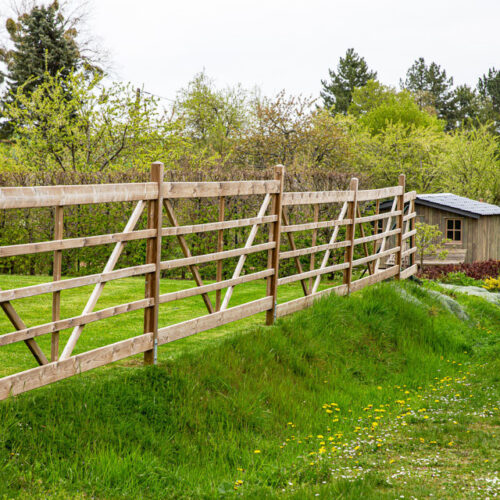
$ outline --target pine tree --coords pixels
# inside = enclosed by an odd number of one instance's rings
[[[410,91],[414,94],[417,103],[421,109],[432,107],[436,110],[438,117],[447,121],[447,128],[453,128],[455,111],[453,104],[453,77],[447,77],[446,71],[433,61],[428,67],[423,58],[418,58],[408,70],[406,75],[406,79],[400,81],[401,87]]]
[[[374,71],[370,71],[364,58],[358,55],[353,48],[349,48],[344,58],[341,57],[336,71],[329,69],[330,81],[322,80],[323,89],[320,94],[323,99],[324,107],[332,110],[333,113],[341,113],[346,114],[352,99],[352,93],[356,87],[364,87],[369,80],[376,80],[378,74]]]
[[[23,14],[16,20],[9,18],[5,24],[13,46],[10,50],[3,49],[0,53],[0,60],[6,64],[7,70],[0,77],[7,82],[7,94],[13,96],[19,87],[23,86],[23,92],[29,93],[41,83],[45,74],[54,76],[59,72],[64,78],[71,72],[80,68],[83,62],[76,40],[77,33],[73,27],[68,29],[63,15],[60,10],[59,3],[55,1],[47,7],[43,6],[34,6],[31,11]]]
[[[484,109],[487,119],[495,122],[495,127],[498,133],[500,133],[500,70],[497,70],[493,67],[488,70],[488,75],[484,74],[483,77],[479,79],[478,86],[478,91],[483,100]]]

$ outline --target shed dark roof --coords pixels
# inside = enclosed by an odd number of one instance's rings
[[[435,194],[425,194],[417,195],[416,203],[422,205],[445,210],[474,218],[478,218],[479,216],[500,215],[500,206],[478,201],[450,193],[437,193]]]

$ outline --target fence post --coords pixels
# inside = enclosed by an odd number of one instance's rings
[[[63,238],[63,220],[64,212],[63,206],[56,206],[55,209],[54,236],[54,240],[59,240]],[[62,264],[62,250],[55,250],[53,257],[53,280],[57,281],[61,280]],[[52,309],[52,321],[54,322],[60,320],[60,305],[61,291],[53,292]],[[57,361],[59,356],[59,331],[54,331],[51,336],[51,362]]]
[[[276,317],[277,297],[277,289],[279,274],[279,257],[280,249],[281,229],[282,197],[284,185],[284,181],[285,167],[281,165],[274,166],[274,179],[280,182],[279,192],[273,195],[272,214],[277,216],[277,220],[273,223],[270,229],[269,240],[276,242],[276,247],[271,250],[267,266],[273,268],[275,272],[269,279],[268,284],[267,295],[273,297],[272,308],[267,311],[266,316],[266,324],[271,326],[274,322]]]
[[[416,210],[415,203],[415,198],[413,198],[410,202],[408,214],[412,214],[417,211]],[[410,219],[410,231],[415,231],[416,216]],[[409,262],[409,266],[413,266],[414,265],[416,260],[415,258],[416,254],[415,253],[411,253],[409,257],[410,257]],[[410,238],[410,248],[413,249],[416,245],[415,240],[416,242],[416,236],[413,234]]]
[[[348,189],[353,192],[353,201],[348,202],[348,207],[346,217],[351,220],[351,223],[346,226],[346,234],[345,239],[351,242],[350,246],[346,247],[344,258],[344,262],[349,262],[349,267],[343,271],[343,284],[348,285],[348,293],[350,293],[351,282],[352,278],[352,266],[354,251],[355,227],[355,221],[357,210],[357,202],[358,180],[357,178],[352,178]]]
[[[161,255],[163,199],[163,188],[164,166],[162,162],[154,162],[151,166],[151,181],[158,183],[158,198],[148,201],[148,206],[147,225],[148,229],[157,229],[156,236],[147,240],[146,255],[146,264],[155,264],[155,271],[146,275],[145,292],[145,297],[154,299],[153,305],[144,309],[144,333],[153,333],[153,340],[152,349],[144,352],[144,364],[157,364],[157,358],[158,315],[159,305],[160,265],[161,259]]]
[[[404,226],[403,222],[404,216],[404,207],[405,185],[405,175],[400,173],[398,185],[402,187],[402,191],[401,195],[398,195],[397,204],[397,210],[401,212],[397,217],[397,228],[399,231],[397,234],[397,245],[400,249],[396,254],[396,264],[398,267],[398,272],[395,277],[398,281],[401,277],[402,266],[403,240],[403,236]]]
[[[219,214],[218,221],[223,222],[225,218],[225,197],[221,196],[219,199]],[[222,252],[224,249],[224,230],[220,229],[217,234],[217,252]],[[222,281],[223,277],[223,260],[217,261],[216,274],[216,281],[218,282]],[[221,307],[221,290],[216,290],[216,305],[215,310],[219,311]]]

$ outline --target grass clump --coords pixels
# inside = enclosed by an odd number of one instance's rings
[[[483,467],[493,470],[498,451],[492,431],[499,421],[494,404],[499,399],[489,367],[497,352],[500,317],[494,306],[474,297],[462,299],[472,319],[466,323],[432,301],[425,291],[410,284],[398,284],[419,301],[409,302],[390,284],[379,284],[347,297],[330,297],[318,302],[310,309],[282,319],[273,327],[253,327],[196,351],[185,350],[180,356],[155,367],[118,366],[112,370],[99,370],[0,403],[0,494],[10,497],[185,498],[214,498],[237,495],[250,498],[293,497],[393,498],[397,490],[420,494],[438,491],[432,480],[396,485],[391,471],[406,453],[420,460],[441,446],[455,462],[452,441],[474,451],[471,462],[489,460]],[[488,429],[481,427],[482,439],[468,428],[467,410],[487,414]],[[464,403],[464,415],[456,420],[465,395],[463,384],[476,384],[483,389]],[[445,392],[459,393],[453,384],[460,384],[460,399]]]

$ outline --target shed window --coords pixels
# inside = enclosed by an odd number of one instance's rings
[[[446,237],[453,242],[462,241],[462,219],[446,219]]]

